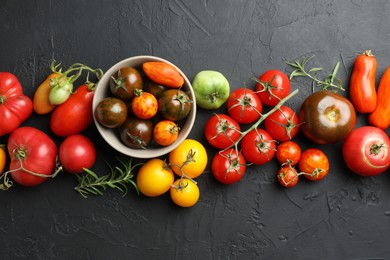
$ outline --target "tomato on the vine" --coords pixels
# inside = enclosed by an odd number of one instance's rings
[[[294,110],[287,106],[282,105],[279,109],[267,117],[264,121],[264,127],[267,132],[276,140],[281,142],[290,140],[296,136],[299,130],[299,119]]]
[[[309,148],[303,152],[299,161],[299,168],[302,173],[304,177],[312,181],[317,181],[323,179],[328,174],[329,168],[329,162],[328,158],[324,152],[319,149],[315,148]]]
[[[142,165],[137,174],[136,182],[140,192],[146,196],[153,197],[159,196],[167,192],[171,187],[174,181],[174,174],[172,170],[168,164],[164,161],[160,159],[156,158],[155,159],[151,159]]]
[[[243,178],[246,170],[246,161],[244,157],[241,152],[233,148],[231,148],[218,152],[214,157],[212,161],[211,170],[214,177],[220,182],[224,184],[231,184],[236,182]]]
[[[278,170],[277,175],[278,182],[283,186],[287,188],[290,188],[294,186],[298,183],[299,179],[299,176],[295,168],[292,167],[288,165],[284,165],[286,166],[283,166]]]
[[[252,90],[247,88],[242,87],[235,90],[230,94],[227,100],[227,107],[229,115],[239,123],[243,124],[247,124],[252,123],[259,119],[263,108],[262,104],[259,98],[256,93]]]
[[[83,172],[85,168],[89,169],[93,166],[96,160],[96,150],[94,145],[91,140],[87,137],[81,134],[77,134],[66,137],[64,141],[60,144],[59,151],[59,158],[60,162],[66,171],[73,174],[79,174]]]
[[[173,202],[177,205],[183,207],[192,207],[198,202],[200,195],[199,187],[193,181],[186,178],[178,178],[173,184],[170,189],[170,196]]]
[[[150,93],[140,90],[135,90],[135,95],[131,103],[131,110],[133,114],[137,117],[141,119],[149,119],[156,115],[158,111],[158,102],[156,98]]]
[[[296,165],[299,161],[301,157],[301,149],[299,145],[296,142],[292,141],[287,141],[281,143],[277,146],[276,157],[279,162],[283,165],[287,164],[288,165],[292,166]]]
[[[256,87],[256,92],[259,97],[261,101],[264,105],[273,106],[277,105],[281,99],[285,98],[290,92],[291,87],[289,78],[286,74],[279,70],[268,70],[260,76],[256,81],[257,82]]]
[[[247,133],[243,138],[241,144],[243,154],[246,160],[254,164],[259,165],[264,164],[270,161],[274,157],[276,149],[276,141],[272,137],[266,130],[258,128],[259,129],[254,129]]]
[[[216,114],[209,118],[209,119],[206,123],[204,131],[205,137],[209,144],[216,148],[224,149],[236,142],[240,138],[241,134],[240,132],[241,130],[240,126],[236,120],[229,116],[224,114]]]

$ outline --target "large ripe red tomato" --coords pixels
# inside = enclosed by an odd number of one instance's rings
[[[247,124],[255,122],[259,118],[263,108],[262,104],[259,98],[256,93],[252,90],[247,88],[238,88],[232,92],[229,96],[227,100],[227,107],[229,115],[239,123],[243,124]]]
[[[83,168],[91,168],[94,164],[96,160],[96,152],[95,147],[91,140],[85,136],[80,134],[68,136],[60,145],[59,150],[59,158],[60,162],[66,171],[73,174],[79,174],[83,172]]]
[[[50,125],[52,131],[57,135],[63,137],[81,133],[83,131],[91,124],[93,120],[92,103],[93,97],[95,92],[86,85],[82,85],[63,103],[55,108],[51,116]]]
[[[53,140],[46,134],[40,130],[35,128],[26,126],[18,128],[10,134],[8,141],[7,149],[11,160],[9,169],[13,180],[18,183],[25,186],[34,186],[46,181],[48,177],[53,174],[56,167],[57,147]],[[42,176],[36,176],[36,174],[40,175]]]
[[[259,97],[261,101],[264,105],[273,106],[277,105],[281,99],[285,98],[290,92],[291,87],[290,85],[290,81],[286,74],[281,71],[277,70],[268,70],[258,78],[256,86],[256,92]]]
[[[363,176],[374,176],[383,173],[390,165],[390,143],[389,138],[385,132],[379,128],[371,126],[362,126],[352,131],[343,144],[342,151],[344,160],[347,165],[353,172]]]
[[[329,170],[329,162],[328,158],[325,153],[320,150],[316,148],[309,148],[303,152],[299,161],[299,168],[302,173],[304,177],[312,181],[318,181],[323,179],[328,174]]]
[[[264,164],[270,161],[274,157],[276,149],[276,143],[273,139],[270,134],[263,129],[258,128],[252,130],[243,137],[241,144],[242,152],[244,156],[247,161],[252,163],[258,165]]]
[[[305,136],[312,141],[319,144],[326,144],[333,143],[344,140],[354,128],[356,123],[356,112],[351,102],[346,98],[336,93],[325,90],[315,92],[306,98],[302,104],[298,114],[301,124],[300,129]]]
[[[296,136],[299,130],[299,119],[294,110],[287,106],[283,105],[276,111],[267,117],[264,121],[264,127],[267,132],[270,133],[273,138],[278,141],[282,142],[290,140]]]
[[[214,177],[220,182],[224,184],[232,184],[242,179],[245,173],[246,169],[246,161],[244,157],[240,152],[233,148],[231,148],[218,152],[214,157],[212,161],[211,170]]]
[[[211,116],[206,123],[204,131],[205,137],[209,144],[216,148],[224,149],[236,142],[241,136],[240,129],[240,125],[231,117],[227,115],[223,114],[216,114]]]
[[[33,104],[30,98],[24,95],[22,87],[19,81],[16,76],[11,73],[7,72],[0,72],[0,136],[10,133],[20,126],[20,124],[28,118],[31,114],[33,110]]]

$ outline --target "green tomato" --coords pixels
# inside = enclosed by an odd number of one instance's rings
[[[192,84],[196,99],[196,102],[199,107],[206,109],[217,109],[221,107],[225,103],[228,98],[230,94],[230,86],[228,80],[220,72],[209,70],[205,70],[198,73],[195,77]]]

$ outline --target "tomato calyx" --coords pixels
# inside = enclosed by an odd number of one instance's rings
[[[230,173],[228,172],[234,171],[241,175],[242,174],[244,174],[244,172],[241,172],[240,168],[242,167],[240,166],[248,166],[252,164],[243,164],[239,162],[238,150],[233,149],[229,154],[225,155],[227,156],[221,154],[221,155],[229,160],[229,167],[226,169],[224,177],[225,175],[225,177]],[[236,156],[231,155],[234,151],[236,154]],[[234,160],[233,158],[234,156]]]
[[[275,78],[275,76],[274,74],[269,82],[266,82],[256,78],[252,78],[263,87],[263,89],[259,91],[257,91],[254,93],[268,92],[270,96],[272,96],[276,98],[280,101],[280,98],[273,93],[272,91],[275,90],[279,90],[283,89],[281,87],[272,85],[273,82]]]
[[[294,119],[296,115],[295,111],[290,120],[286,115],[285,115],[283,111],[279,109],[280,110],[283,117],[285,118],[286,122],[287,123],[283,124],[275,120],[271,120],[275,123],[285,128],[286,132],[287,135],[290,140],[292,139],[291,133],[294,128],[298,127],[304,123],[300,123],[296,124],[294,123]]]
[[[0,105],[4,103],[6,101],[6,97],[1,95],[0,96]]]
[[[268,158],[268,154],[266,152],[267,150],[271,150],[276,151],[276,149],[271,147],[268,143],[277,142],[276,140],[265,141],[263,135],[259,134],[256,129],[256,132],[260,140],[260,142],[254,141],[256,142],[256,146],[261,153],[266,155]]]
[[[370,150],[370,154],[377,155],[381,152],[382,148],[387,149],[388,149],[384,143],[378,144],[379,143],[375,143],[371,145]]]
[[[134,96],[138,97],[143,96],[141,95],[145,92],[141,89],[136,88],[135,90],[134,88]]]
[[[122,71],[118,70],[117,77],[116,79],[114,76],[111,76],[111,78],[115,84],[115,91],[119,90],[117,89],[122,89],[126,90],[125,83],[125,79],[126,78],[122,77],[121,72]]]
[[[186,93],[182,91],[179,89],[175,98],[175,100],[179,101],[181,105],[181,109],[185,109],[185,104],[188,103],[193,103],[193,102]]]
[[[290,165],[288,165],[289,169],[290,169],[295,173],[294,178],[293,178],[288,181],[286,181],[286,176],[287,178],[288,174],[286,171],[285,166],[284,168],[282,164],[281,172],[278,176],[282,182],[284,184],[282,185],[286,187],[290,186],[290,184],[294,183],[301,173],[298,173],[295,168]]]
[[[143,138],[142,137],[142,131],[140,131],[139,130],[138,135],[133,135],[128,131],[127,130],[127,135],[130,139],[132,143],[136,146],[141,148],[142,149],[146,149],[147,144]]]
[[[231,130],[235,131],[240,133],[240,132],[235,126],[231,125],[230,125],[228,120],[225,120],[221,119],[219,115],[217,113],[216,115],[218,119],[218,124],[216,127],[217,132],[216,133],[212,138],[213,139],[217,138],[220,134],[225,134],[225,135],[233,144],[233,141],[229,135],[228,136],[228,131]]]
[[[243,112],[244,112],[245,108],[249,106],[250,107],[254,109],[260,116],[261,114],[262,113],[255,108],[251,103],[251,99],[246,93],[246,88],[244,88],[244,94],[242,98],[237,98],[233,100],[238,101],[228,109],[230,110],[238,106],[241,106],[241,110],[240,115],[241,117]]]

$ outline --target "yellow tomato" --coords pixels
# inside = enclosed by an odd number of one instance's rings
[[[169,190],[174,181],[174,174],[172,170],[166,162],[160,159],[151,159],[144,164],[139,170],[137,174],[136,182],[140,192],[146,196],[153,197],[159,196],[163,194]]]
[[[191,207],[196,204],[199,199],[200,193],[198,186],[191,180],[185,178],[181,178],[177,180],[176,180],[173,185],[170,189],[170,195],[173,202],[177,205],[183,207]]]
[[[195,178],[201,175],[205,169],[207,165],[208,159],[206,150],[203,145],[199,142],[195,140],[191,139],[185,139],[180,145],[170,152],[169,157],[169,163],[174,171],[177,175],[181,176],[183,171],[186,177]]]
[[[0,174],[2,173],[5,167],[6,161],[6,153],[3,145],[0,145]]]

